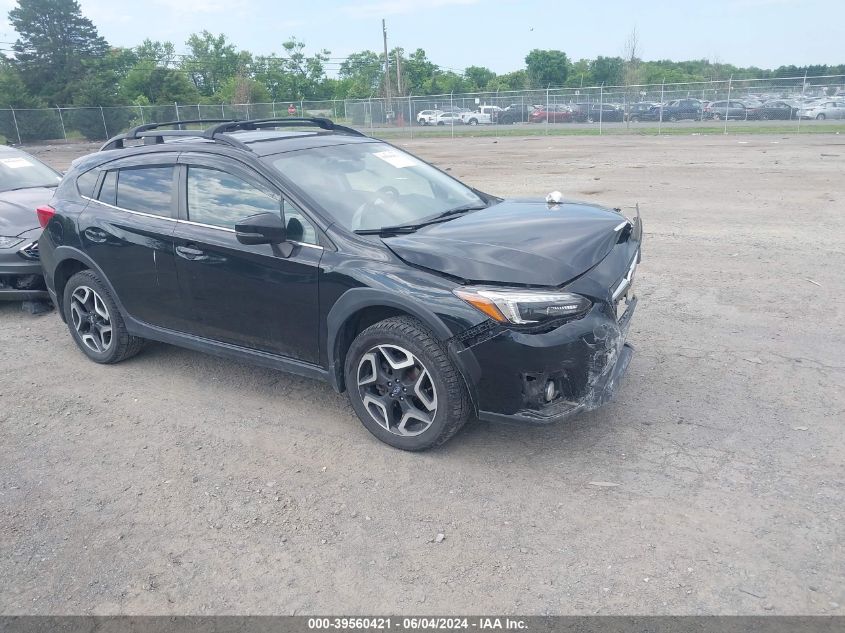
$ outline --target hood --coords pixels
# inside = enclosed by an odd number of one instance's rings
[[[24,232],[35,228],[39,226],[35,208],[48,203],[52,199],[55,189],[38,187],[12,191],[0,192],[0,235],[7,236],[17,236]]]
[[[606,257],[618,240],[619,234],[615,229],[626,219],[617,212],[592,204],[569,202],[550,207],[543,199],[504,200],[488,208],[461,216],[453,220],[425,227],[414,233],[383,238],[384,243],[399,257],[409,263],[473,282],[488,282],[544,286],[559,286],[583,274]]]

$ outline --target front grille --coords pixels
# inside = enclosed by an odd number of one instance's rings
[[[25,259],[30,260],[39,260],[40,257],[39,252],[38,243],[39,242],[35,241],[22,248],[18,252],[18,254]]]

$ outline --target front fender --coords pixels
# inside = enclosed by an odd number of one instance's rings
[[[480,372],[478,368],[459,354],[464,348],[463,342],[438,314],[422,303],[395,292],[365,287],[357,287],[346,291],[335,303],[327,315],[327,343],[326,348],[328,364],[329,381],[337,391],[343,391],[344,387],[342,356],[338,347],[338,338],[347,320],[362,309],[375,306],[393,308],[413,316],[428,327],[439,341],[443,342],[451,359],[464,379],[474,406],[476,401],[476,385]]]

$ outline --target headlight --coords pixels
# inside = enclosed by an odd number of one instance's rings
[[[6,249],[7,248],[11,248],[19,244],[25,240],[17,237],[12,237],[0,236],[0,248]]]
[[[573,293],[552,291],[533,291],[529,290],[471,287],[461,287],[453,290],[455,295],[496,321],[501,323],[524,324],[532,324],[582,314],[591,308],[592,304],[587,298]]]

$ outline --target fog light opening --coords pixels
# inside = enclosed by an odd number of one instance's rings
[[[557,389],[553,380],[547,380],[544,390],[544,397],[546,402],[551,402],[556,398],[558,394]]]

